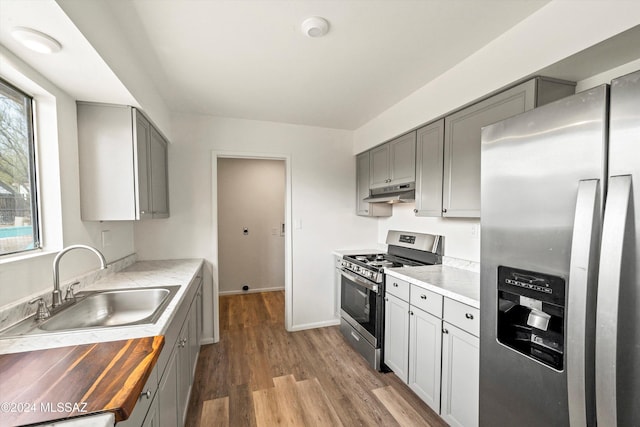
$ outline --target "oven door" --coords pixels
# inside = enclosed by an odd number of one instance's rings
[[[341,274],[341,316],[345,320],[355,329],[375,348],[379,348],[381,343],[382,334],[383,310],[381,286],[375,283],[342,269]]]

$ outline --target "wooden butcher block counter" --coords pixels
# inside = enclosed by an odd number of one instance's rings
[[[133,410],[145,384],[154,367],[164,343],[164,336],[150,337],[72,346],[0,355],[0,425],[4,427],[49,422],[93,413],[109,411],[114,413],[116,422],[127,419]]]

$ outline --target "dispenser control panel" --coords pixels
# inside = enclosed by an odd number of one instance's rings
[[[530,271],[504,266],[498,266],[498,290],[497,337],[499,342],[519,353],[560,371],[564,369],[564,334],[566,281],[561,277],[539,272]]]

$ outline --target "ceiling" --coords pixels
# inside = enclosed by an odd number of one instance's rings
[[[112,29],[128,39],[131,50],[171,111],[195,113],[345,129],[356,129],[402,99],[449,69],[546,4],[549,0],[281,0],[134,0],[122,1],[82,0],[103,1],[115,16],[118,27]],[[126,102],[127,91],[53,0],[0,0],[0,42],[36,69],[49,61],[57,65],[44,75],[77,99]],[[65,47],[61,53],[47,57],[26,51],[8,35],[14,25],[32,26],[59,39]],[[309,38],[300,31],[300,23],[309,16],[322,16],[330,22],[330,32],[324,38]]]

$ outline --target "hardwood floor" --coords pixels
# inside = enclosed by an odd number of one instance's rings
[[[290,333],[284,329],[284,292],[265,292],[220,297],[220,342],[201,347],[187,418],[187,426],[199,427],[220,426],[365,426],[447,426],[441,419],[392,373],[383,374],[372,370],[366,363],[344,340],[337,327],[321,328]]]

